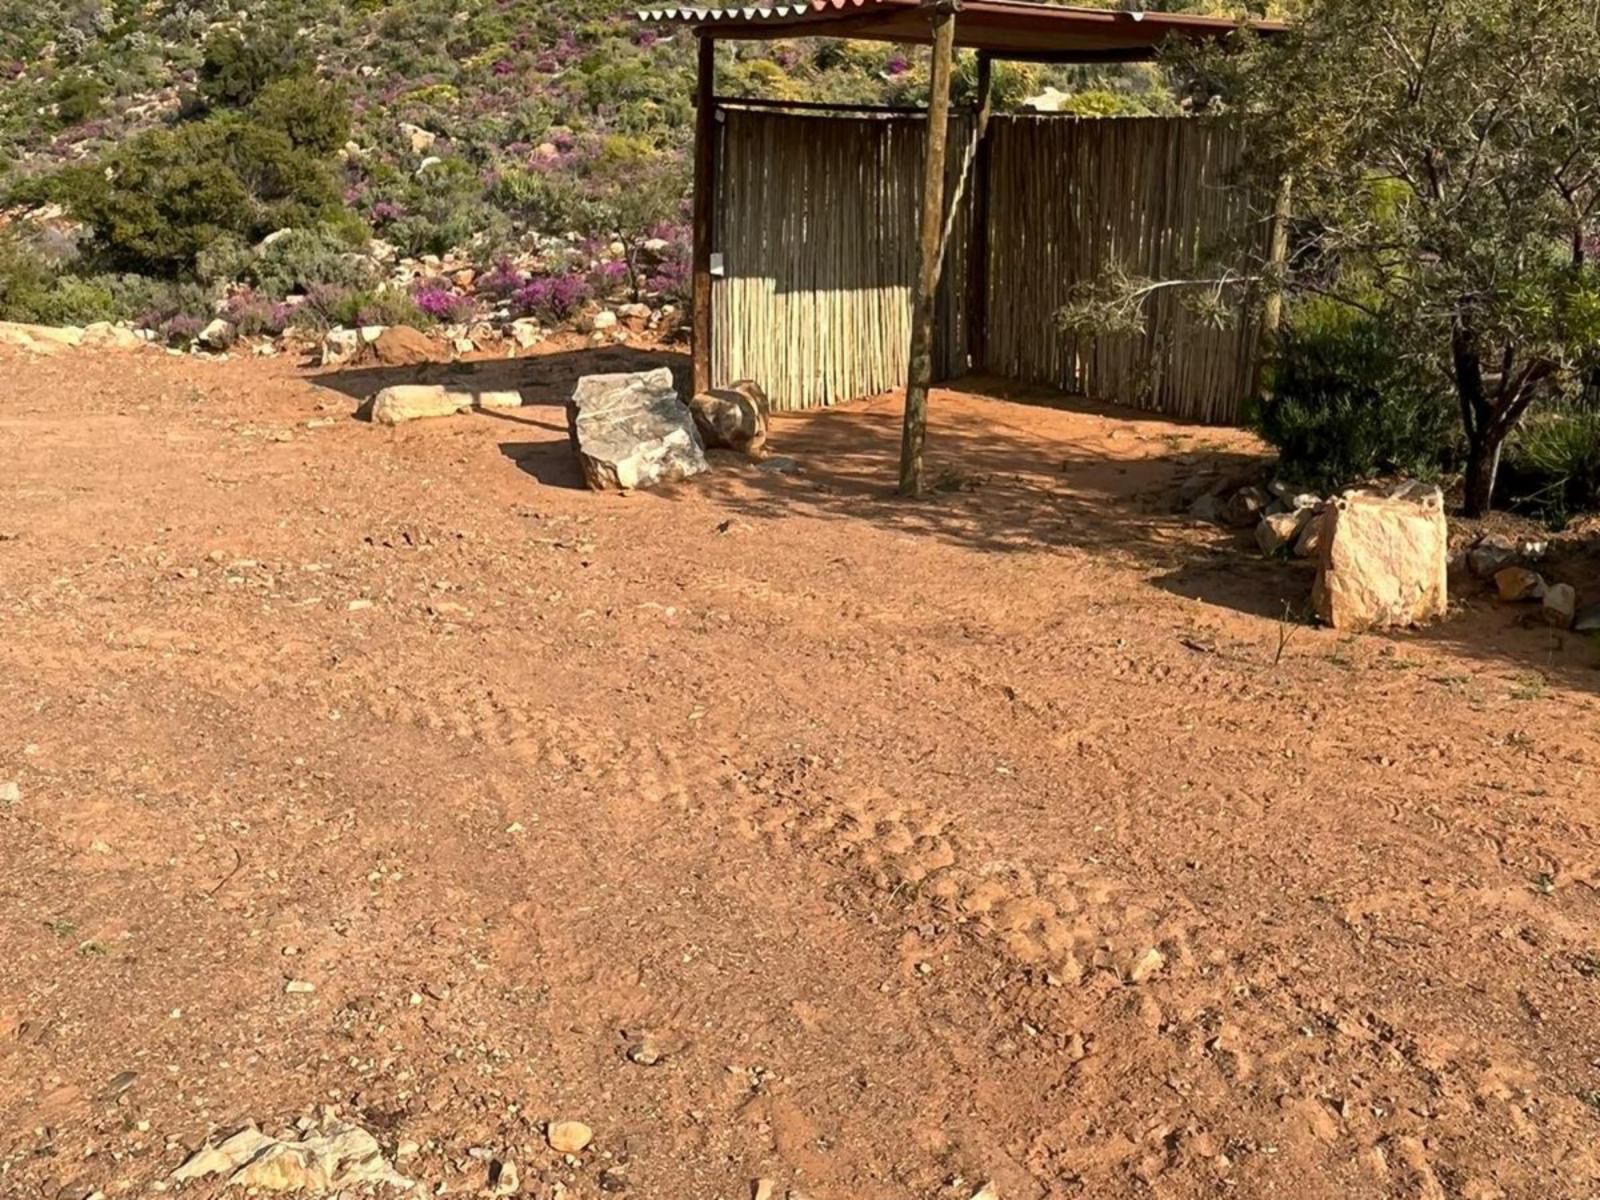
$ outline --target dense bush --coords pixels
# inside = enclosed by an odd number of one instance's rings
[[[1311,300],[1297,305],[1279,339],[1273,359],[1270,391],[1256,415],[1255,426],[1263,438],[1278,448],[1285,476],[1332,489],[1391,471],[1427,477],[1446,469],[1455,459],[1459,429],[1446,380],[1427,365],[1405,358],[1383,319],[1328,302]]]
[[[352,246],[331,233],[302,229],[293,229],[272,239],[238,275],[271,300],[281,300],[292,294],[303,294],[321,286],[363,291],[376,283],[373,265],[364,257],[352,253]]]
[[[199,75],[199,95],[206,103],[215,107],[237,108],[249,105],[273,83],[309,73],[309,67],[296,44],[293,35],[283,30],[270,28],[254,32],[250,37],[235,31],[217,33],[207,39]]]
[[[1504,470],[1507,480],[1507,492],[1513,506],[1537,513],[1558,526],[1575,514],[1600,509],[1600,410],[1575,406],[1567,406],[1536,414],[1527,420],[1511,442]]]

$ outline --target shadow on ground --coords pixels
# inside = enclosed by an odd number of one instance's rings
[[[657,493],[670,502],[708,496],[735,516],[760,523],[797,516],[832,521],[867,521],[895,531],[987,553],[1083,552],[1143,572],[1151,585],[1170,594],[1270,621],[1307,619],[1313,571],[1309,564],[1261,559],[1248,532],[1234,533],[1188,518],[1177,501],[1184,483],[1199,474],[1219,480],[1254,478],[1268,461],[1261,446],[1239,430],[1211,428],[991,379],[966,379],[960,389],[936,389],[931,399],[926,495],[912,499],[895,494],[902,411],[895,395],[840,407],[774,416],[771,447],[777,459],[760,464],[714,451],[712,474]],[[523,408],[482,414],[504,425],[499,451],[541,486],[581,490],[583,482],[569,445],[564,404],[583,375],[670,368],[682,393],[687,391],[690,362],[685,353],[618,346],[572,350],[517,358],[413,367],[362,367],[317,374],[311,382],[361,401],[387,385],[441,382],[470,389],[522,391]],[[1473,587],[1461,614],[1430,630],[1392,635],[1397,643],[1428,643],[1483,661],[1485,670],[1529,674],[1589,691],[1600,689],[1600,649],[1583,637],[1542,627],[1530,616],[1494,604]],[[1585,561],[1600,584],[1600,543],[1568,548],[1580,575]],[[786,458],[799,466],[792,474],[777,468]]]

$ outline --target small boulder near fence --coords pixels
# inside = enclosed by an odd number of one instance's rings
[[[725,388],[714,388],[693,397],[690,407],[695,424],[706,446],[734,450],[756,459],[763,456],[768,433],[770,403],[764,391],[753,380],[741,380]]]
[[[412,420],[448,416],[469,409],[495,409],[519,407],[522,403],[521,393],[514,391],[476,391],[450,388],[442,385],[396,385],[380,390],[369,402],[369,416],[374,423],[393,426]]]
[[[1443,506],[1436,494],[1418,500],[1389,498],[1353,493],[1334,500],[1321,517],[1319,563],[1312,601],[1319,619],[1336,629],[1354,631],[1421,624],[1447,615],[1448,538]]]
[[[670,369],[662,367],[648,372],[585,376],[579,380],[567,409],[570,437],[587,486],[596,490],[641,488],[686,478],[707,470],[704,449],[688,407],[681,402],[674,387]]]

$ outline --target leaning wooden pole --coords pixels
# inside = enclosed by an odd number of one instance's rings
[[[712,387],[712,248],[715,220],[716,156],[715,85],[715,38],[702,34],[699,40],[695,125],[692,235],[692,388],[696,395]]]
[[[993,59],[989,53],[980,51],[977,62],[977,91],[971,190],[972,218],[967,279],[968,344],[971,370],[982,372],[988,366],[987,334],[990,186],[992,152],[988,132],[993,103]]]
[[[941,262],[940,252],[944,222],[945,171],[956,12],[960,0],[933,0],[928,5],[932,21],[933,43],[919,236],[919,265],[912,296],[912,321],[898,491],[903,495],[916,496],[922,491],[923,453],[926,436],[927,400],[932,378],[934,321]]]

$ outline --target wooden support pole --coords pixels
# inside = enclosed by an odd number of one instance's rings
[[[932,381],[934,320],[940,271],[945,201],[945,170],[957,0],[935,0],[930,6],[933,38],[922,199],[919,233],[919,267],[912,294],[912,321],[898,491],[912,497],[921,493],[928,393]]]
[[[712,387],[712,247],[715,223],[716,159],[715,39],[702,33],[699,40],[695,123],[692,240],[692,387],[695,395]]]
[[[974,157],[972,171],[972,226],[969,245],[967,313],[968,345],[971,370],[982,371],[987,368],[987,328],[989,245],[989,212],[991,156],[987,133],[992,111],[993,61],[989,53],[980,51],[977,62],[977,83]]]
[[[1258,397],[1265,397],[1268,383],[1267,361],[1282,322],[1283,294],[1280,280],[1275,277],[1269,282],[1269,289],[1263,301],[1261,321],[1261,336],[1258,340],[1255,384]],[[1286,175],[1280,182],[1275,201],[1268,238],[1268,268],[1276,277],[1286,266],[1288,254],[1288,228],[1291,210],[1292,180]]]

